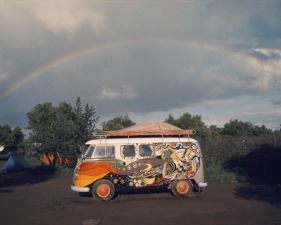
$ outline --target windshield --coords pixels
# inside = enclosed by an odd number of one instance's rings
[[[93,152],[95,148],[95,146],[91,146],[86,155],[87,158],[91,158]]]
[[[80,156],[80,158],[84,158],[83,157],[88,149],[89,147],[89,145],[85,145],[82,150]]]
[[[115,147],[113,146],[96,146],[96,148],[93,155],[91,156],[94,158],[114,158],[115,156]]]

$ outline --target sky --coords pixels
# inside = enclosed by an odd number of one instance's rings
[[[97,127],[103,122],[121,116],[128,115],[135,123],[144,123],[156,121],[164,121],[170,113],[176,119],[185,113],[200,115],[204,124],[222,127],[233,118],[259,126],[264,125],[269,128],[280,129],[281,117],[281,1],[265,1],[173,0],[119,1],[115,0],[95,1],[72,0],[64,1],[39,1],[19,0],[17,1],[0,1],[0,125],[19,126],[24,129],[28,124],[26,113],[39,104],[50,101],[54,106],[64,101],[74,105],[79,96],[84,107],[86,103],[95,108],[96,115],[100,117]]]

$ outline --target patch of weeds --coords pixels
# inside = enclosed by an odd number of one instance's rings
[[[61,209],[65,209],[65,207],[60,205],[62,204],[61,203],[55,200],[52,200],[48,202],[48,204],[47,208],[50,210],[55,210],[56,208]]]
[[[247,177],[242,175],[237,171],[234,170],[230,171],[228,167],[227,169],[225,166],[225,163],[222,161],[211,159],[206,159],[204,162],[204,172],[206,181],[211,182],[230,183],[240,183],[245,182],[247,181]]]
[[[69,167],[68,165],[60,165],[58,166],[57,167],[57,172],[60,173],[67,173],[71,172],[72,173],[74,169],[73,167]]]
[[[281,184],[281,179],[280,175],[281,167],[280,160],[281,162],[281,146],[277,146],[277,147],[272,144],[262,144],[262,145],[253,150],[245,155],[240,155],[238,154],[234,155],[225,161],[225,166],[231,171],[235,171],[242,175],[246,175],[251,183],[268,184]]]
[[[27,162],[32,162],[41,160],[39,159],[41,158],[37,155],[26,154],[25,153],[24,158]]]
[[[43,175],[50,175],[55,174],[57,170],[55,166],[53,165],[41,165],[39,166],[34,166],[27,169],[27,172],[32,174]]]
[[[73,168],[70,168],[66,166],[56,165],[42,165],[38,166],[34,166],[27,169],[27,173],[28,172],[32,174],[37,174],[41,175],[42,174],[49,175],[65,173],[73,172]]]

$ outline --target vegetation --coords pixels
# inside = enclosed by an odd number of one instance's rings
[[[281,169],[281,164],[279,163],[281,159],[281,131],[273,131],[263,126],[254,126],[250,123],[236,120],[231,120],[221,128],[214,125],[207,127],[201,120],[201,116],[192,116],[186,113],[177,119],[170,116],[164,121],[183,129],[192,129],[196,130],[196,135],[193,136],[198,139],[203,152],[204,158],[205,177],[207,181],[220,182],[226,183],[231,182],[277,183],[281,184],[281,178],[278,174]]]
[[[192,115],[188,113],[184,113],[184,114],[177,119],[176,119],[171,115],[167,116],[169,117],[163,121],[178,127],[182,129],[191,129],[195,131],[197,133],[193,136],[195,137],[208,138],[213,138],[218,136],[219,134],[220,133],[216,130],[209,129],[204,123],[199,115],[192,116]]]
[[[248,122],[239,121],[238,119],[231,120],[222,127],[218,127],[214,125],[207,126],[202,120],[201,116],[197,115],[193,116],[189,113],[185,113],[177,119],[170,115],[164,121],[183,129],[192,129],[197,132],[193,137],[199,140],[203,153],[204,158],[205,176],[207,181],[222,182],[243,182],[276,183],[281,184],[281,178],[278,173],[281,169],[281,132],[269,129],[264,126],[255,126]],[[80,152],[79,149],[88,140],[92,138],[92,134],[99,119],[95,112],[93,106],[86,105],[83,110],[80,98],[78,98],[74,107],[68,103],[62,102],[55,106],[50,103],[39,104],[27,113],[28,123],[28,128],[30,131],[29,139],[25,139],[20,127],[16,127],[13,129],[8,125],[0,126],[0,145],[6,147],[4,153],[9,149],[14,153],[20,150],[25,150],[24,157],[30,160],[37,160],[40,158],[39,154],[46,153],[63,156],[75,156]],[[102,130],[117,130],[132,126],[136,124],[127,115],[114,118],[102,123]],[[68,171],[68,167],[54,165],[49,167],[39,166],[32,168],[33,172],[45,174],[50,174]]]
[[[26,114],[29,120],[27,128],[31,131],[29,139],[29,145],[35,145],[37,149],[41,150],[43,153],[71,157],[76,156],[79,152],[79,144],[82,145],[86,140],[90,139],[96,123],[99,118],[95,114],[95,110],[87,104],[83,113],[81,105],[80,98],[78,98],[74,109],[69,103],[63,102],[59,103],[59,105],[55,106],[48,102],[47,103],[39,104]]]
[[[253,126],[251,123],[247,122],[239,121],[236,119],[234,120],[230,120],[230,122],[225,124],[223,130],[222,128],[222,133],[226,135],[236,136],[249,135],[259,136],[262,135],[272,134],[273,132],[272,130],[267,128],[263,125],[261,127],[257,126]]]
[[[165,121],[166,122],[182,129],[193,129],[196,133],[193,137],[208,139],[212,138],[212,139],[221,137],[227,135],[234,137],[237,137],[245,135],[252,136],[257,136],[271,134],[274,132],[272,130],[267,128],[263,125],[261,127],[257,126],[253,126],[252,124],[248,122],[238,121],[237,119],[228,121],[230,123],[226,123],[223,128],[219,128],[215,125],[210,125],[209,127],[202,121],[201,116],[197,115],[193,116],[189,113],[185,113],[177,119],[170,115],[168,117]]]
[[[26,169],[27,173],[31,174],[42,175],[52,175],[64,173],[73,172],[73,167],[66,165],[46,165],[40,164],[42,165],[38,165],[30,167]]]
[[[61,203],[55,200],[52,200],[48,202],[48,204],[47,208],[50,210],[55,210],[56,208],[63,209],[66,207],[62,206],[61,207]]]
[[[100,125],[102,125],[102,130],[107,131],[112,130],[110,131],[117,130],[118,130],[135,125],[137,123],[133,122],[126,114],[126,116],[122,117],[124,116],[117,117],[113,119],[106,122],[104,122]]]
[[[75,113],[74,118],[74,123],[76,124],[77,128],[76,132],[77,142],[79,144],[80,148],[84,146],[84,143],[92,138],[93,131],[95,130],[95,126],[99,119],[99,116],[96,116],[95,110],[92,105],[91,108],[87,103],[84,110],[83,114],[82,104],[79,96],[78,98],[75,105],[74,112]]]
[[[247,181],[247,177],[242,174],[238,173],[236,172],[238,171],[230,171],[225,165],[224,161],[218,160],[216,160],[212,158],[207,158],[204,160],[204,164],[205,172],[204,170],[205,179],[208,181],[224,183],[234,183],[245,182]]]
[[[246,135],[238,137],[224,136],[211,141],[203,140],[200,141],[204,156],[205,168],[206,177],[207,181],[211,181],[230,182],[231,180],[234,182],[243,182],[269,184],[281,184],[281,178],[279,174],[281,169],[280,161],[281,159],[281,131],[275,131],[270,134],[257,136],[253,135]],[[228,174],[229,178],[222,178],[222,174]],[[231,176],[235,175],[235,177]]]
[[[0,124],[0,146],[5,146],[5,148],[1,153],[2,156],[7,156],[15,154],[22,146],[22,142],[24,138],[24,135],[19,126],[18,128],[18,126],[13,129],[8,125],[1,126]]]

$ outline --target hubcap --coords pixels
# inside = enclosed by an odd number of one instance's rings
[[[96,192],[99,197],[103,198],[107,197],[110,193],[110,187],[106,184],[100,184],[97,188]]]
[[[177,183],[176,188],[177,192],[181,194],[184,194],[188,192],[189,188],[189,186],[187,182],[185,181],[181,181]]]

